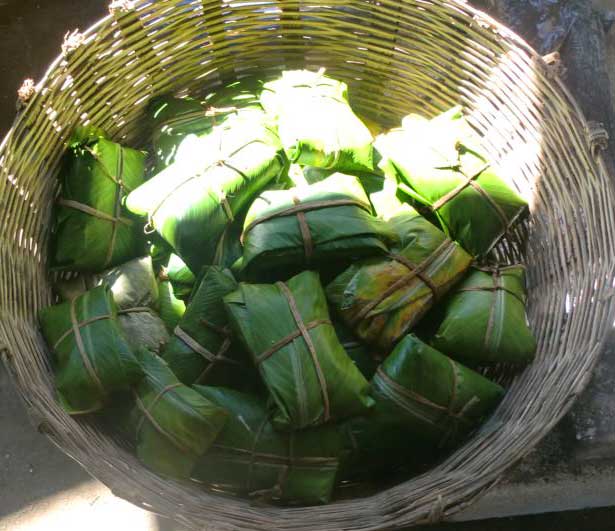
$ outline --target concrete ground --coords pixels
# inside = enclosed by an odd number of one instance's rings
[[[463,522],[434,527],[436,531],[474,531],[551,530],[598,531],[615,527],[615,337],[613,336],[598,368],[592,384],[574,409],[551,435],[518,467],[508,475],[500,486],[459,517]],[[120,531],[180,531],[179,527],[118,499],[33,429],[4,369],[0,366],[0,531],[71,531],[75,530],[104,531],[114,528]],[[9,129],[14,111],[15,92],[25,77],[40,78],[46,66],[57,53],[64,33],[78,27],[83,29],[106,13],[107,0],[0,0],[0,137]],[[596,0],[606,8],[615,9],[615,0]],[[615,61],[615,41],[612,48]]]

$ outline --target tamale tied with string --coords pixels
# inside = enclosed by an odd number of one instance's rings
[[[139,350],[138,355],[145,377],[133,390],[135,405],[131,415],[136,434],[136,447],[137,455],[142,462],[157,473],[176,478],[188,478],[198,459],[209,449],[227,421],[228,414],[225,409],[213,403],[191,388],[181,383],[162,359],[146,350]]]
[[[386,224],[372,215],[370,202],[358,179],[352,176],[337,173],[311,186],[302,186],[287,190],[266,191],[253,202],[247,214],[242,239],[244,248],[242,266],[247,278],[254,278],[273,270],[297,272],[303,269],[351,261],[364,256],[387,253],[389,243],[395,242],[396,237]]]
[[[169,339],[165,325],[157,313],[159,301],[159,289],[154,272],[151,256],[137,258],[98,274],[82,274],[69,280],[59,280],[55,285],[56,290],[64,300],[70,300],[97,286],[106,284],[110,287],[114,301],[118,308],[117,319],[124,336],[129,344],[134,348],[143,347],[155,352],[159,352]]]
[[[212,402],[228,411],[230,415],[226,425],[208,452],[199,460],[192,473],[193,478],[217,490],[246,495],[256,501],[273,502],[277,501],[293,504],[309,505],[329,502],[335,484],[342,447],[342,437],[335,426],[326,426],[294,432],[281,432],[274,429],[266,403],[262,398],[220,387],[197,386],[193,388]]]
[[[94,288],[63,303],[42,309],[40,313],[40,318],[43,334],[54,355],[52,364],[54,369],[55,383],[60,403],[67,412],[74,415],[94,412],[103,408],[114,392],[126,390],[142,377],[142,371],[132,349],[122,334],[117,318],[118,311],[109,286],[105,284]]]
[[[323,71],[314,72],[305,70],[284,71],[281,77],[264,84],[260,99],[262,106],[276,121],[282,143],[290,161],[295,163],[340,171],[371,171],[374,167],[374,152],[372,144],[373,138],[369,130],[354,113],[348,102],[348,88],[345,83],[325,76]]]
[[[443,318],[435,334],[430,341],[433,346],[453,358],[469,364],[491,365],[503,362],[523,365],[532,361],[536,348],[536,341],[528,324],[526,314],[525,267],[520,265],[487,269],[473,269],[471,273],[451,294],[441,309]]]
[[[230,272],[219,267],[205,267],[199,286],[191,300],[185,313],[174,329],[173,334],[162,355],[180,381],[188,385],[196,383],[206,385],[228,385],[232,386],[246,384],[259,378],[252,363],[231,338],[231,331],[222,298],[237,289],[238,284]]]
[[[394,344],[410,331],[436,302],[461,279],[473,260],[460,246],[446,237],[444,233],[426,220],[410,207],[406,207],[389,221],[390,228],[395,231],[405,246],[392,250],[387,256],[364,259],[353,264],[330,283],[326,289],[327,296],[334,309],[359,338],[384,352],[390,351]]]
[[[481,145],[481,140],[466,121],[460,107],[456,107],[430,120],[417,115],[409,115],[403,119],[401,128],[393,130],[377,138],[375,145],[384,158],[380,163],[386,172],[393,175],[400,180],[400,188],[420,203],[425,204],[437,217],[446,233],[473,256],[482,256],[488,253],[493,247],[527,211],[527,203],[506,181],[501,175],[501,169],[490,161]]]
[[[193,272],[198,272],[203,266],[212,264],[220,237],[251,198],[261,192],[267,184],[286,175],[287,163],[276,132],[269,125],[262,111],[254,109],[249,112],[228,116],[222,124],[214,127],[211,133],[201,138],[194,136],[186,138],[180,147],[191,150],[191,156],[176,162],[131,193],[126,200],[126,206],[133,213],[148,219],[147,230],[156,230],[175,250]]]
[[[351,440],[347,446],[353,454],[349,457],[355,465],[363,460],[390,464],[395,463],[416,465],[424,458],[433,458],[439,451],[453,447],[463,441],[496,407],[504,394],[504,390],[497,384],[444,355],[426,344],[413,335],[407,335],[381,365],[371,381],[371,394],[375,401],[375,405],[367,416],[349,421],[343,430],[349,433]]]
[[[255,89],[255,82],[248,82],[244,80],[225,85],[206,95],[202,101],[191,98],[180,98],[169,95],[160,96],[152,100],[147,109],[147,116],[152,128],[152,144],[156,163],[155,171],[161,171],[172,164],[182,156],[180,149],[181,143],[187,136],[194,135],[200,136],[208,134],[214,126],[230,114],[236,114],[246,107],[258,105],[258,99]]]
[[[272,422],[280,429],[301,429],[315,426],[364,412],[371,406],[368,383],[345,352],[337,337],[329,316],[326,299],[317,272],[305,271],[285,282],[273,284],[240,284],[239,289],[224,298],[232,327],[250,353],[271,395],[276,407]]]
[[[103,138],[101,133],[78,132],[67,153],[61,173],[61,191],[57,204],[52,246],[52,267],[57,270],[68,270],[86,272],[99,272],[143,254],[145,247],[143,235],[143,224],[124,211],[122,204],[125,196],[144,182],[145,153],[127,148]]]

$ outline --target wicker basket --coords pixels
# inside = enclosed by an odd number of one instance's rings
[[[196,529],[271,530],[386,530],[445,518],[466,506],[496,483],[501,474],[530,450],[566,412],[585,385],[613,320],[613,298],[615,214],[613,190],[593,134],[553,70],[517,36],[459,0],[261,0],[257,2],[200,0],[113,1],[109,16],[84,33],[68,36],[61,55],[38,85],[23,86],[21,113],[0,149],[0,194],[3,231],[0,250],[0,348],[39,430],[121,497]],[[427,474],[391,488],[318,508],[284,508],[253,506],[247,501],[209,493],[195,485],[163,480],[150,472],[93,421],[71,419],[55,402],[47,350],[37,327],[37,310],[52,302],[47,262],[47,246],[52,208],[57,188],[56,171],[67,137],[77,122],[89,121],[110,130],[115,138],[136,146],[146,146],[148,133],[138,126],[147,100],[168,90],[191,94],[250,73],[271,74],[287,67],[321,68],[349,82],[353,106],[367,119],[386,127],[394,125],[408,112],[436,113],[460,102],[465,105],[472,125],[486,136],[487,149],[501,162],[531,206],[527,247],[514,234],[495,251],[503,260],[527,259],[531,287],[529,317],[540,342],[537,361],[520,375],[502,369],[498,377],[510,384],[506,398],[490,421],[464,446]]]

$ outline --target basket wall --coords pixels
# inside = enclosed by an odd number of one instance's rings
[[[114,1],[110,16],[65,43],[63,55],[52,65],[0,148],[0,214],[2,221],[0,256],[0,347],[38,428],[121,497],[199,530],[384,530],[443,519],[466,506],[494,484],[503,472],[524,455],[554,426],[585,386],[613,320],[613,297],[615,216],[613,187],[599,154],[590,144],[586,123],[577,106],[541,58],[511,32],[458,0],[343,0],[231,2],[207,0]],[[162,480],[150,472],[95,424],[70,419],[55,402],[47,350],[37,327],[37,311],[52,301],[47,263],[47,248],[58,164],[68,135],[77,123],[87,121],[109,130],[117,140],[145,147],[147,135],[138,122],[149,99],[171,90],[190,94],[250,74],[269,75],[289,67],[321,68],[349,83],[352,103],[363,117],[388,128],[410,111],[434,114],[460,102],[467,108],[471,124],[486,136],[486,145],[531,204],[528,245],[524,249],[513,235],[495,251],[505,260],[523,259],[528,261],[530,289],[529,318],[540,342],[536,362],[518,376],[501,369],[499,377],[511,383],[509,393],[491,420],[462,448],[429,473],[380,493],[316,508],[252,507],[248,501],[212,495],[195,486]]]

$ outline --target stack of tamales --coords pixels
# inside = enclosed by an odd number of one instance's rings
[[[349,103],[348,85],[321,72],[289,71],[272,80],[244,79],[210,88],[196,100],[163,94],[148,105],[145,127],[150,134],[152,156],[115,143],[97,128],[79,128],[71,139],[60,177],[51,259],[56,275],[54,289],[58,304],[40,311],[41,329],[49,345],[59,403],[72,415],[98,414],[132,444],[140,460],[156,473],[263,503],[302,505],[328,503],[345,482],[367,481],[396,472],[417,473],[470,438],[501,401],[505,389],[487,377],[511,365],[517,370],[531,361],[537,346],[527,317],[526,266],[498,262],[491,251],[520,221],[528,205],[501,175],[459,107],[430,119],[411,114],[399,127],[374,138]]]

